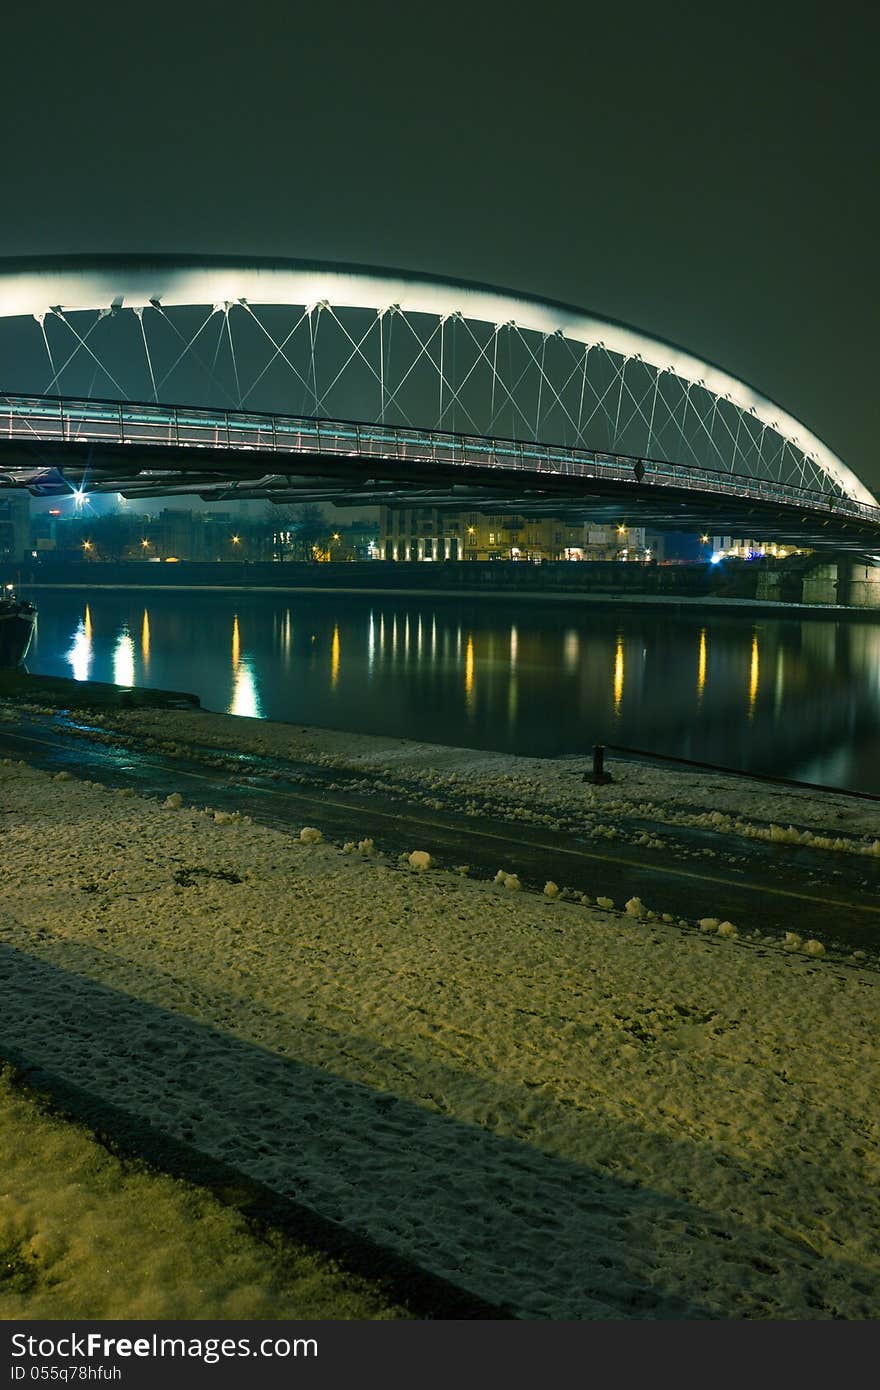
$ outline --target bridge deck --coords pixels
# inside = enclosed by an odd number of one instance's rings
[[[577,448],[355,422],[164,405],[28,396],[4,396],[0,402],[0,486],[25,487],[38,494],[64,494],[74,487],[94,491],[118,491],[130,497],[197,492],[200,496],[302,500],[312,494],[345,502],[393,502],[413,505],[502,508],[537,515],[576,508],[593,518],[634,519],[640,524],[685,528],[704,523],[754,536],[771,534],[804,545],[826,545],[857,550],[880,550],[880,510],[838,493],[820,492],[749,476]]]

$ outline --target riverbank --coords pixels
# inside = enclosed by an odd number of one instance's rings
[[[35,1092],[11,1068],[0,1065],[0,1132],[3,1136],[4,1195],[0,1201],[0,1317],[4,1319],[292,1319],[315,1318],[385,1319],[408,1316],[406,1310],[389,1301],[386,1291],[346,1271],[327,1256],[270,1228],[259,1230],[239,1211],[233,1189],[223,1196],[115,1151],[106,1132],[99,1139],[91,1128],[57,1112],[45,1091]]]
[[[634,759],[608,759],[611,781],[606,785],[591,785],[592,756],[531,757],[262,720],[253,721],[205,710],[113,710],[97,717],[91,730],[71,731],[75,736],[162,752],[240,772],[242,756],[265,761],[267,776],[284,778],[283,764],[305,764],[358,776],[362,790],[403,795],[433,809],[449,808],[473,816],[546,826],[556,832],[574,831],[595,840],[645,839],[639,830],[627,831],[626,823],[643,821],[659,827],[707,831],[726,837],[731,848],[747,843],[802,845],[880,865],[880,818],[875,800],[769,780],[754,782],[715,770],[692,770]]]
[[[522,888],[514,855],[499,844],[499,877],[478,877],[381,854],[365,839],[338,845],[186,803],[186,778],[165,804],[9,763],[0,766],[4,832],[2,937],[13,1001],[1,1024],[4,1049],[115,1107],[518,1317],[872,1317],[880,1304],[880,1266],[871,1236],[878,1226],[877,971],[863,953],[848,955],[750,924],[670,919],[659,903],[616,905]],[[479,817],[504,805],[513,824],[525,811],[563,827],[568,816],[607,836],[628,806],[661,800],[670,821],[710,817],[736,845],[773,830],[749,801],[749,821],[742,821],[740,782],[616,763],[610,787],[585,787],[578,760],[520,759],[179,711],[132,711],[105,716],[96,737],[176,746],[182,758],[289,757],[399,785],[440,804],[461,796]],[[823,794],[768,789],[761,810],[794,814],[793,831],[814,838],[813,852],[874,864],[875,808]],[[410,848],[430,856],[433,847],[421,826]]]
[[[797,557],[792,561],[726,559],[719,564],[703,563],[666,565],[601,561],[525,563],[481,561],[416,563],[379,561],[348,563],[178,561],[170,563],[65,560],[0,566],[0,580],[25,589],[68,587],[197,591],[202,588],[258,593],[359,594],[370,597],[389,596],[493,599],[641,604],[651,599],[676,604],[741,601],[764,606],[764,611],[784,610],[880,614],[880,571],[850,558],[822,562],[818,557]]]
[[[433,589],[398,587],[335,586],[226,584],[145,584],[141,582],[105,584],[82,581],[72,583],[29,583],[22,586],[22,592],[62,590],[117,592],[121,590],[156,592],[218,592],[260,594],[293,594],[314,597],[410,598],[436,600],[479,599],[491,602],[546,603],[632,610],[654,608],[665,613],[750,614],[800,619],[812,617],[837,620],[880,621],[880,608],[859,607],[833,604],[809,604],[745,598],[729,598],[700,595],[682,596],[551,591],[513,593],[509,590],[486,590],[479,588]]]

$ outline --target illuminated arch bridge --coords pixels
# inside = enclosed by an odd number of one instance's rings
[[[680,528],[697,527],[868,552],[880,551],[880,509],[870,490],[808,427],[723,370],[629,327],[557,303],[422,275],[286,261],[107,256],[0,262],[0,484],[49,495],[84,489],[142,497],[189,493],[212,499],[330,500],[515,511]]]

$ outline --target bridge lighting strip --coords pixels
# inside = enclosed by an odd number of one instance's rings
[[[506,468],[512,465],[558,476],[566,474],[617,481],[630,481],[635,459],[606,453],[513,441],[312,419],[124,403],[4,396],[0,424],[7,438],[26,438],[48,444],[58,440],[85,443],[145,444],[157,448],[180,447],[274,453],[310,453],[418,463],[440,463]],[[644,458],[647,482],[693,490],[705,490],[759,500],[795,503],[825,513],[833,511],[826,494],[766,480]],[[880,524],[880,509],[847,499],[835,499],[834,512]],[[98,426],[98,433],[83,434],[83,426]],[[49,430],[35,428],[34,422],[54,427]],[[379,446],[364,451],[363,444]]]
[[[812,461],[852,499],[874,507],[878,501],[846,464],[799,420],[731,374],[667,342],[569,306],[496,289],[423,276],[361,268],[296,262],[239,262],[214,259],[99,257],[0,263],[0,316],[37,316],[56,305],[65,315],[79,311],[111,311],[191,305],[230,306],[277,305],[368,309],[382,317],[391,310],[405,314],[423,314],[440,320],[441,326],[452,317],[551,336],[558,335],[589,350],[597,345],[625,362],[637,359],[661,374],[667,372],[754,416]],[[440,374],[441,408],[444,383],[442,352]]]

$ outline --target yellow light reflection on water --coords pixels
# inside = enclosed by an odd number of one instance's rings
[[[148,610],[145,609],[143,614],[141,638],[141,648],[143,661],[145,670],[149,670],[150,652],[150,628]]]
[[[331,689],[335,689],[338,681],[340,661],[340,641],[338,625],[334,625],[334,628],[331,645]]]
[[[93,656],[91,636],[91,624],[88,607],[86,607],[84,619],[78,624],[67,657],[72,669],[73,679],[79,681],[84,681],[88,680]]]
[[[614,702],[614,716],[618,717],[621,711],[625,672],[624,667],[624,651],[622,634],[618,634],[616,645],[613,688]]]
[[[229,713],[243,717],[262,718],[262,712],[258,688],[249,657],[245,657],[239,661],[234,671],[234,679],[232,699],[229,708]]]
[[[698,703],[702,700],[706,680],[707,654],[706,629],[702,628],[700,632],[698,659],[697,686],[697,691]]]
[[[113,654],[113,676],[114,684],[122,686],[133,686],[135,677],[134,658],[134,643],[127,627],[123,627],[118,636]]]
[[[369,616],[367,648],[367,656],[368,678],[372,677],[375,659],[376,637],[374,615],[371,609]]]
[[[749,698],[749,708],[748,715],[750,720],[753,719],[759,682],[759,650],[757,633],[753,633],[750,667]]]
[[[233,690],[228,712],[243,717],[262,718],[262,710],[257,682],[250,659],[241,655],[241,643],[238,617],[235,613],[233,620],[231,650],[233,677]]]
[[[518,656],[518,632],[516,626],[512,625],[510,631],[510,667],[511,671],[515,671],[517,666]]]
[[[564,660],[565,666],[568,671],[575,671],[577,667],[579,658],[579,636],[576,630],[570,629],[565,633],[564,644]]]
[[[474,646],[472,634],[468,634],[465,655],[465,701],[468,711],[472,714],[474,707],[475,682],[474,677]]]
[[[777,651],[775,686],[774,712],[777,717],[780,714],[784,696],[785,677],[784,662],[784,649],[780,646]]]

